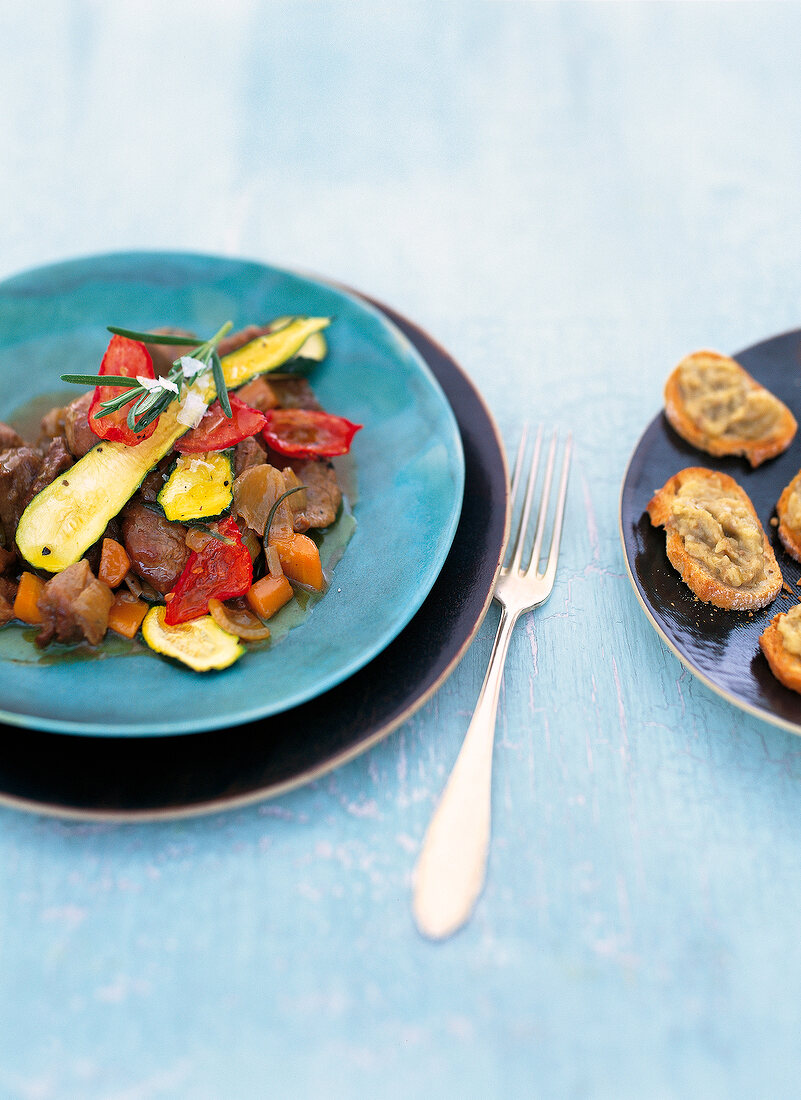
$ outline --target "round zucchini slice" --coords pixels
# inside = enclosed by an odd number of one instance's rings
[[[180,454],[157,498],[168,520],[184,522],[200,519],[207,519],[218,516],[229,508],[232,502],[233,466],[230,451],[208,452]]]
[[[219,627],[210,614],[178,625],[169,625],[164,622],[165,606],[159,605],[151,608],[144,618],[141,629],[144,639],[154,651],[180,661],[194,671],[202,672],[227,668],[246,652],[236,637]]]

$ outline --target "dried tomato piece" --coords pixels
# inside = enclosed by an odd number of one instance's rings
[[[195,453],[227,449],[262,430],[267,422],[264,414],[248,405],[234,394],[229,394],[232,416],[226,417],[218,399],[210,406],[198,425],[179,438],[175,445],[175,450],[184,453]]]
[[[253,570],[251,556],[243,543],[235,518],[230,517],[209,526],[209,530],[221,537],[209,537],[200,550],[192,552],[182,573],[171,592],[166,595],[165,621],[169,626],[195,619],[209,612],[209,599],[222,601],[245,595],[252,584]]]
[[[273,450],[283,455],[298,458],[329,457],[348,453],[354,434],[363,427],[344,418],[321,411],[296,408],[268,410],[265,415],[267,422],[262,435]]]
[[[95,388],[88,416],[89,429],[100,438],[124,443],[132,447],[147,438],[156,430],[157,418],[141,432],[133,432],[127,423],[127,416],[131,405],[126,405],[98,419],[97,413],[103,411],[99,407],[102,402],[119,397],[123,391],[120,387],[100,386]],[[110,341],[99,370],[99,375],[114,375],[134,378],[138,377],[155,378],[151,357],[143,343],[115,334]]]

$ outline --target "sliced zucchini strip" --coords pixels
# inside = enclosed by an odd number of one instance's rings
[[[164,622],[165,608],[160,605],[151,608],[144,618],[141,629],[145,641],[155,652],[178,660],[193,670],[200,672],[223,669],[230,666],[246,652],[235,636],[220,628],[209,614],[187,622],[175,625],[168,625]]]
[[[306,341],[289,362],[299,359],[317,363],[322,361],[327,354],[328,346],[322,331],[315,331]],[[287,316],[274,319],[270,330],[275,331],[287,325],[293,319]]]
[[[176,420],[180,405],[176,402],[161,414],[154,434],[134,447],[118,442],[102,440],[82,458],[33,498],[23,513],[17,528],[16,539],[20,553],[33,566],[56,573],[79,560],[87,549],[102,536],[110,519],[118,513],[140,485],[148,471],[171,450],[175,442],[188,428]]]
[[[298,352],[293,358],[297,359],[313,360],[315,362],[321,362],[327,354],[328,348],[327,342],[322,332],[319,331],[312,334],[306,341]]]
[[[236,389],[257,375],[276,369],[297,355],[311,337],[330,324],[330,318],[318,317],[296,319],[284,327],[255,339],[222,358],[223,373],[227,386],[231,389]]]
[[[180,454],[167,480],[157,498],[168,520],[181,522],[218,516],[230,507],[233,497],[233,468],[230,453],[226,451]]]

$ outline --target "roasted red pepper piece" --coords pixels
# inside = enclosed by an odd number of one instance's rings
[[[222,601],[245,595],[251,586],[253,573],[251,556],[242,542],[238,526],[234,518],[230,517],[210,525],[210,529],[225,539],[210,538],[200,551],[192,552],[185,567],[174,588],[165,598],[166,603],[165,622],[170,626],[200,617],[208,612],[208,601],[212,598]]]
[[[101,418],[97,418],[97,413],[102,411],[99,407],[102,402],[119,397],[123,391],[120,387],[99,386],[95,389],[88,416],[89,429],[100,438],[124,443],[132,447],[147,438],[156,430],[157,418],[141,432],[133,432],[127,424],[127,417],[130,407],[130,403]],[[150,355],[143,343],[115,334],[110,341],[99,370],[99,375],[115,375],[134,378],[142,376],[153,380],[155,376]]]
[[[179,438],[175,445],[175,450],[184,453],[197,453],[227,449],[262,430],[266,423],[266,418],[261,412],[251,407],[233,394],[229,394],[232,417],[226,417],[218,399],[210,406],[198,425]]]
[[[329,457],[348,453],[354,434],[363,427],[344,418],[321,411],[301,409],[273,409],[266,413],[267,422],[262,435],[273,450],[283,455],[298,458]]]

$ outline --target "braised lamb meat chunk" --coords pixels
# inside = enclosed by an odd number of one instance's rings
[[[74,460],[63,437],[58,436],[51,440],[49,447],[43,458],[43,462],[40,470],[30,489],[30,499],[54,481],[57,476],[70,468],[73,464]]]
[[[0,452],[24,446],[24,441],[14,429],[5,423],[0,422]]]
[[[163,488],[165,483],[165,479],[160,470],[156,468],[150,471],[145,477],[139,488],[139,493],[144,501],[151,504],[156,502],[159,494]]]
[[[39,438],[36,444],[41,448],[46,448],[52,439],[65,434],[65,423],[66,407],[54,407],[47,413],[42,418],[40,422],[40,429]]]
[[[176,457],[171,453],[161,460],[156,467],[147,474],[139,488],[139,494],[146,503],[155,503],[168,478],[170,469]]]
[[[131,560],[131,570],[140,578],[147,581],[161,594],[172,590],[189,557],[190,551],[185,542],[186,528],[181,524],[169,521],[162,515],[148,507],[137,495],[125,507],[122,513],[122,534],[124,546]]]
[[[252,435],[234,446],[234,476],[238,477],[244,470],[252,466],[263,464],[267,461],[265,448]]]
[[[63,439],[58,437],[52,441],[46,454],[25,445],[11,450],[0,452],[0,520],[4,533],[4,543],[6,547],[12,547],[19,519],[29,502],[59,474],[72,465],[72,457],[67,450]]]
[[[324,528],[330,526],[336,518],[342,499],[342,494],[334,467],[330,462],[314,459],[289,461],[302,485],[306,486],[306,506],[294,514],[294,530],[299,533],[312,528]]]
[[[16,583],[9,578],[0,576],[0,625],[9,621],[14,617],[13,608],[17,587]]]
[[[64,414],[64,432],[69,450],[75,458],[79,458],[86,454],[98,441],[98,437],[91,431],[88,421],[89,411],[93,397],[93,390],[83,394],[65,407]]]
[[[0,521],[4,534],[4,543],[7,548],[13,546],[17,526],[22,513],[34,494],[31,489],[40,473],[44,463],[44,457],[38,450],[25,446],[0,452]]]
[[[274,389],[264,377],[259,375],[248,382],[237,390],[237,396],[249,406],[261,412],[265,412],[276,407],[279,402]]]
[[[85,639],[92,645],[99,644],[107,631],[109,610],[113,602],[113,596],[109,586],[96,578],[85,559],[81,559],[48,581],[37,603],[43,619],[41,631],[36,638],[36,644],[43,648],[53,639],[66,643],[78,642]]]
[[[321,411],[321,406],[316,397],[311,386],[303,376],[302,377],[274,378],[270,379],[270,385],[276,396],[279,406],[283,408],[295,408]]]

